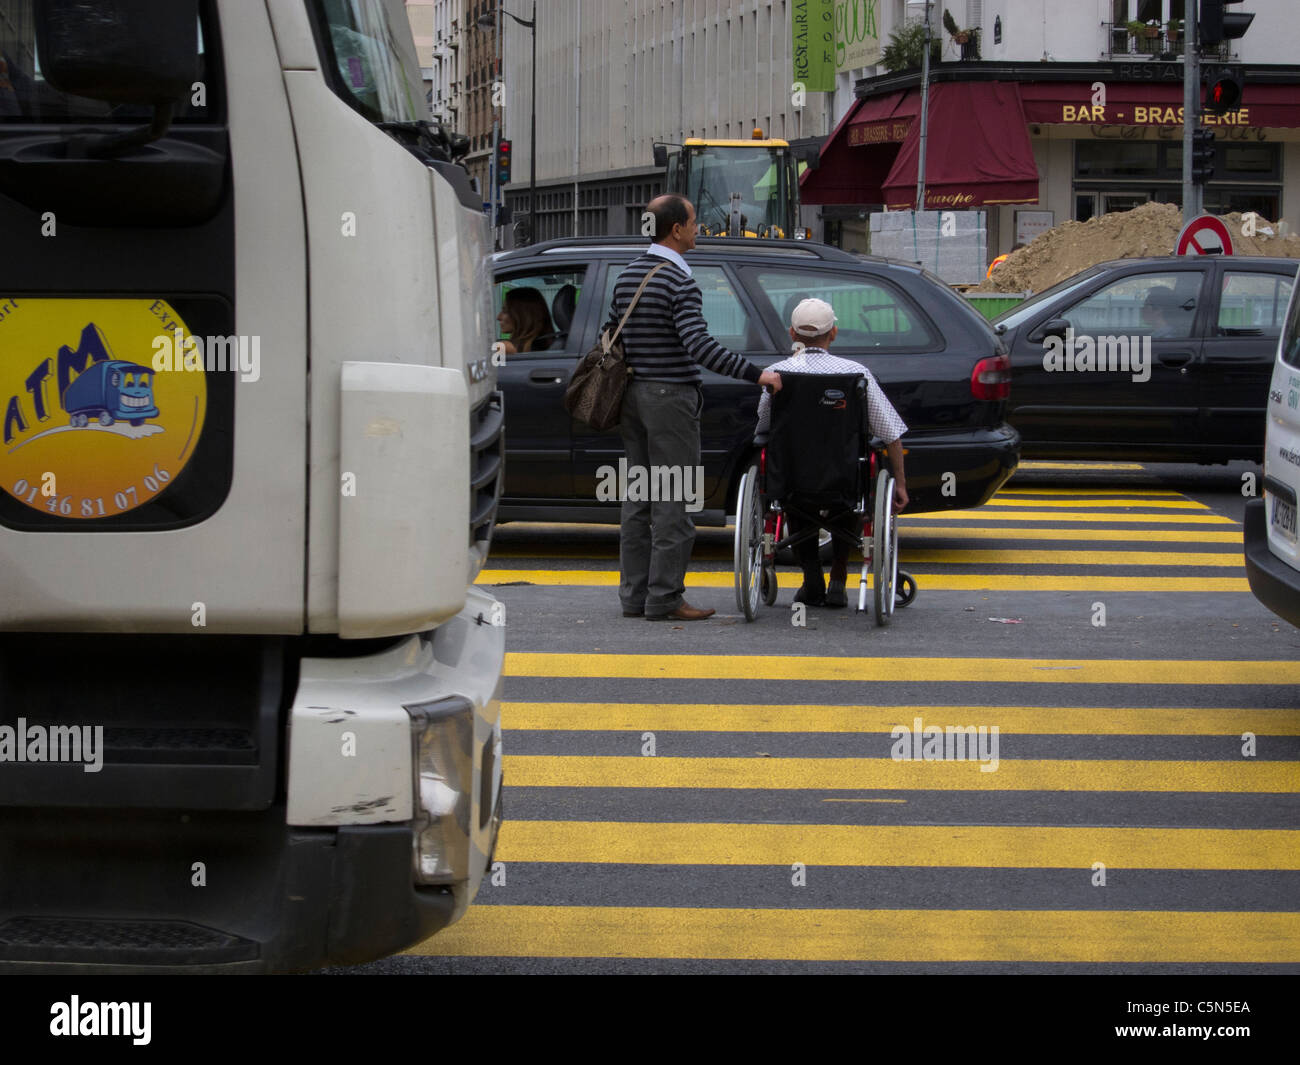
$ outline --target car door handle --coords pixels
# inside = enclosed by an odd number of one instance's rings
[[[1157,358],[1162,365],[1173,368],[1181,368],[1185,369],[1190,364],[1194,357],[1195,352],[1183,351],[1167,352],[1159,354]]]
[[[562,384],[564,379],[561,373],[554,370],[537,369],[530,372],[529,379],[534,382],[545,384]]]

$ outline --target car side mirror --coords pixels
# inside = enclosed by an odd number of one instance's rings
[[[1067,319],[1061,318],[1053,318],[1038,326],[1027,336],[1027,340],[1032,343],[1041,342],[1050,336],[1064,338],[1071,325]]]
[[[653,159],[655,167],[659,169],[666,169],[668,162],[668,156],[667,147],[662,144],[655,144],[653,147]]]

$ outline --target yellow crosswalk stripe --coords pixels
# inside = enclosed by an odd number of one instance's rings
[[[1063,461],[1026,460],[1018,464],[1018,470],[1034,471],[1039,470],[1063,470],[1136,471],[1145,469],[1142,465],[1137,463],[1105,462]]]
[[[1081,499],[1072,497],[1065,499],[1050,499],[1004,498],[998,495],[984,503],[977,511],[990,507],[1007,507],[1066,508],[1095,510],[1099,508],[1148,509],[1168,509],[1209,511],[1209,507],[1202,503],[1186,499],[1146,499],[1138,500],[1119,498]]]
[[[1058,512],[1024,510],[993,512],[982,508],[967,510],[950,510],[913,514],[904,513],[900,519],[900,526],[916,522],[987,522],[991,520],[1052,521],[1067,521],[1081,523],[1106,523],[1118,526],[1127,523],[1214,524],[1241,527],[1239,523],[1228,517],[1212,513],[1151,513],[1135,514],[1130,512],[1082,513],[1066,515]],[[1076,530],[1084,536],[1088,533]]]
[[[513,652],[506,654],[506,675],[524,677],[841,681],[874,681],[1085,684],[1204,685],[1300,684],[1300,662],[1243,660],[970,658],[747,655],[644,654]]]
[[[900,521],[899,532],[901,542],[919,538],[974,539],[1010,539],[1059,540],[1079,542],[1121,541],[1135,543],[1178,542],[1231,544],[1239,548],[1243,546],[1243,533],[1238,529],[1221,531],[1207,530],[1123,529],[1096,529],[1021,527],[941,527],[929,525],[917,528]],[[528,557],[526,553],[520,552],[518,557]]]
[[[1288,963],[1300,962],[1300,914],[1264,912],[998,910],[905,910],[755,909],[478,905],[456,924],[405,953],[437,956],[592,957],[676,958],[757,960],[958,962],[969,961],[1087,962]]]
[[[1239,549],[1243,543],[1241,530],[1125,529],[1095,529],[1026,527],[910,526],[902,521],[899,526],[900,541],[904,544],[920,540],[1028,540],[1078,542],[1169,543],[1230,544]],[[607,541],[596,542],[518,546],[494,543],[491,559],[526,559],[579,558],[591,561],[617,559],[617,531],[611,531]],[[729,560],[733,556],[730,543],[697,542],[694,560]]]
[[[1247,577],[1173,577],[1153,576],[1053,575],[959,574],[955,573],[931,574],[912,568],[904,558],[901,565],[917,578],[922,591],[1082,591],[1107,592],[1250,592]],[[620,575],[613,571],[585,570],[493,568],[481,571],[475,582],[481,585],[520,583],[549,586],[618,587]],[[686,588],[719,589],[734,587],[734,573],[719,571],[697,571],[686,574]],[[778,588],[794,590],[800,586],[803,577],[796,571],[778,571]],[[857,589],[857,574],[852,574],[852,591]]]
[[[1143,497],[1169,499],[1189,499],[1185,494],[1172,489],[1165,489],[1153,487],[1122,487],[1105,485],[1090,489],[1061,486],[1028,486],[1020,487],[1013,482],[999,489],[995,495],[999,498],[1008,496],[1015,497],[1030,496],[1065,497],[1088,500],[1094,497]]]
[[[946,725],[961,720],[997,725],[1002,735],[1168,735],[1239,737],[1244,732],[1270,736],[1300,736],[1300,709],[1003,706],[937,705],[885,706],[813,705],[809,704],[729,705],[679,703],[519,702],[501,702],[502,727],[510,731],[684,731],[782,733],[888,733],[898,724],[912,725],[915,717]]]
[[[906,564],[928,563],[935,564],[968,563],[972,565],[1011,564],[1051,564],[1081,566],[1189,566],[1244,567],[1243,552],[1239,550],[1231,553],[1209,552],[1100,551],[1000,549],[982,549],[952,550],[915,548],[900,555],[900,562]]]
[[[1244,567],[1239,535],[1234,535],[1238,550],[1231,552],[1184,551],[1180,552],[1133,551],[1108,551],[1065,549],[1028,550],[1017,548],[964,550],[911,548],[902,553],[899,560],[906,564],[929,563],[985,565],[1000,564],[1047,564],[1089,566],[1191,566]],[[580,548],[570,551],[553,553],[554,557],[610,558],[615,557],[611,551],[594,552],[589,548]],[[516,555],[515,557],[549,557],[534,555]],[[508,552],[493,557],[512,557]],[[911,538],[904,537],[904,545]]]
[[[800,825],[774,824],[533,821],[507,821],[502,828],[496,856],[506,862],[654,864],[659,865],[789,865],[860,867],[1048,868],[1090,869],[1094,861],[1115,869],[1300,870],[1300,831],[1179,828],[1113,828],[892,825]]]
[[[1295,793],[1300,790],[1300,762],[1264,761],[1157,761],[1000,759],[994,771],[984,772],[993,762],[963,761],[896,761],[891,758],[752,758],[505,755],[502,768],[511,787],[686,788],[697,789],[996,791]]]

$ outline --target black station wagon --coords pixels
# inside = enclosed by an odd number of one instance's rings
[[[1216,463],[1262,459],[1266,408],[1276,352],[1297,267],[1297,260],[1246,256],[1171,256],[1113,261],[1090,267],[993,320],[1012,357],[1012,395],[1007,417],[1022,435],[1024,457]],[[1068,345],[1073,360],[1061,359]]]
[[[702,238],[686,258],[703,293],[703,312],[713,337],[763,369],[791,354],[788,325],[791,309],[807,296],[827,300],[835,310],[839,332],[831,353],[867,365],[910,429],[903,437],[910,513],[972,507],[985,503],[1016,469],[1019,434],[1005,422],[1010,370],[1003,346],[983,317],[935,277],[912,264],[855,255],[812,242]],[[577,359],[594,345],[610,308],[612,286],[623,268],[646,249],[646,241],[625,237],[555,240],[493,256],[498,309],[511,289],[534,288],[550,310],[544,349],[509,354],[498,371],[506,410],[506,473],[499,520],[618,522],[619,504],[597,501],[598,469],[616,464],[624,449],[617,431],[597,432],[569,418],[561,398]],[[705,508],[694,516],[698,525],[723,525],[734,511],[737,485],[753,449],[758,387],[702,369],[705,402],[701,437]]]

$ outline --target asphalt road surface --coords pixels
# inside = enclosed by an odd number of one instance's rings
[[[1260,468],[1027,463],[997,498],[980,509],[902,519],[899,564],[917,577],[918,599],[885,629],[850,610],[809,609],[804,627],[791,624],[797,570],[782,569],[780,601],[746,624],[732,593],[732,530],[700,529],[686,597],[719,613],[707,622],[662,625],[622,618],[617,595],[617,528],[512,524],[498,529],[485,583],[507,606],[505,817],[495,871],[463,921],[400,956],[334,973],[955,972],[1300,972],[1300,633],[1250,596],[1242,562],[1243,486]],[[975,728],[965,757],[925,757],[926,726]]]

